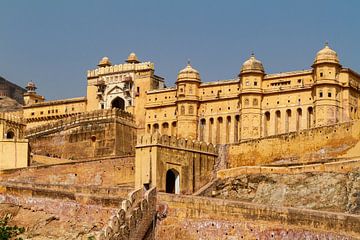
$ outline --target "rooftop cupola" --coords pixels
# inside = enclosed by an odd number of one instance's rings
[[[97,66],[100,67],[102,67],[111,66],[112,64],[108,57],[103,57],[100,61]]]
[[[332,49],[329,46],[327,42],[326,42],[324,48],[317,52],[313,65],[315,65],[323,63],[330,63],[339,64],[339,61],[337,53]]]
[[[176,83],[187,81],[192,81],[201,82],[200,76],[199,72],[190,65],[190,61],[189,60],[187,66],[183,69],[179,71]]]
[[[28,82],[26,87],[24,88],[26,89],[28,93],[36,93],[36,90],[37,88],[34,82],[30,81],[31,82]]]
[[[133,52],[131,53],[130,53],[126,61],[128,63],[140,63],[140,62],[137,57],[135,53]]]
[[[254,53],[252,53],[249,59],[244,62],[241,68],[240,74],[251,73],[257,73],[264,74],[264,68],[262,62],[256,59]]]

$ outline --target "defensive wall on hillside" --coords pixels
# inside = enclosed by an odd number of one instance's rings
[[[328,159],[324,159],[320,162],[305,164],[307,163],[294,165],[284,166],[246,166],[227,169],[219,170],[217,173],[217,178],[224,179],[230,177],[234,177],[247,174],[297,174],[302,173],[331,172],[346,173],[350,171],[353,171],[360,167],[360,152],[359,156],[355,157],[333,158]]]
[[[212,144],[170,136],[155,134],[138,137],[136,149],[136,156],[135,165],[136,169],[135,178],[135,183],[137,187],[148,186],[156,186],[158,191],[174,193],[190,194],[196,191],[211,180],[213,174],[214,166],[217,156],[217,150]]]
[[[0,203],[12,204],[56,215],[60,220],[72,219],[81,222],[93,224],[94,228],[87,236],[93,236],[97,239],[141,239],[146,235],[150,240],[153,235],[152,227],[156,210],[156,188],[145,191],[141,188],[134,190],[134,157],[112,158],[95,160],[71,162],[59,164],[35,166],[19,169],[4,170],[0,172]]]
[[[164,211],[162,216],[166,216],[157,224],[156,235],[157,239],[187,239],[185,240],[196,239],[340,239],[358,239],[360,236],[360,216],[348,214],[326,212],[303,209],[279,207],[234,201],[193,196],[183,196],[158,193],[158,199],[159,209]]]
[[[43,125],[30,129],[26,130],[26,136],[29,140],[31,150],[34,154],[69,159],[85,159],[99,157],[133,155],[136,138],[136,130],[133,118],[130,114],[116,109],[110,110],[98,110],[77,115],[64,120],[60,120],[56,122]]]
[[[351,157],[359,154],[360,146],[357,146],[360,139],[360,120],[350,122],[318,127],[291,133],[284,134],[263,138],[250,140],[235,144],[226,145],[221,153],[227,161],[227,168],[233,168],[243,166],[248,166],[272,164],[282,164],[308,162],[318,161],[322,159],[338,157],[345,154],[352,148],[357,147],[358,151],[346,156]]]
[[[134,157],[122,157],[104,158],[97,160],[73,162],[67,163],[48,165],[33,166],[26,168],[4,170],[0,171],[0,182],[23,182],[37,184],[43,184],[74,185],[81,185],[108,186],[106,187],[121,185],[134,185],[134,175],[135,171],[134,166]]]

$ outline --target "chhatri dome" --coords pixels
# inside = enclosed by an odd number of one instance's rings
[[[179,71],[177,79],[177,83],[178,82],[186,80],[197,81],[201,81],[199,72],[190,65],[190,61],[189,60],[187,66],[183,69]]]
[[[247,73],[264,73],[264,68],[262,62],[256,59],[254,54],[252,53],[250,58],[244,62],[241,68],[240,74]]]
[[[26,87],[24,88],[29,92],[35,92],[35,91],[37,88],[34,82],[30,81],[31,82],[28,82]]]
[[[337,53],[329,47],[327,41],[324,48],[317,52],[314,62],[314,66],[315,64],[326,63],[334,63],[339,64],[339,61]]]
[[[137,57],[135,53],[133,52],[131,53],[130,53],[126,61],[128,63],[140,63],[140,62]]]
[[[98,64],[99,67],[102,67],[111,66],[112,64],[109,59],[108,57],[103,57]]]

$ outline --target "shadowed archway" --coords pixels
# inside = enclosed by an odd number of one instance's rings
[[[166,176],[166,193],[180,194],[180,180],[179,173],[175,170],[173,169],[171,169],[167,171]]]
[[[111,105],[112,108],[117,108],[123,110],[125,110],[125,102],[122,98],[118,97],[116,97],[116,98],[112,100]]]

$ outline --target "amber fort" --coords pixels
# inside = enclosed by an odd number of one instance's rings
[[[235,78],[208,82],[195,67],[197,63],[188,61],[171,81],[155,74],[155,63],[143,60],[134,53],[130,53],[124,62],[104,57],[86,73],[86,96],[56,100],[48,100],[38,93],[36,79],[22,87],[0,77],[0,216],[10,215],[10,224],[26,227],[18,237],[25,239],[115,239],[306,239],[360,239],[360,73],[343,65],[339,54],[326,43],[309,61],[309,69],[268,74],[265,62],[260,61],[261,57],[252,54],[231,73]]]

